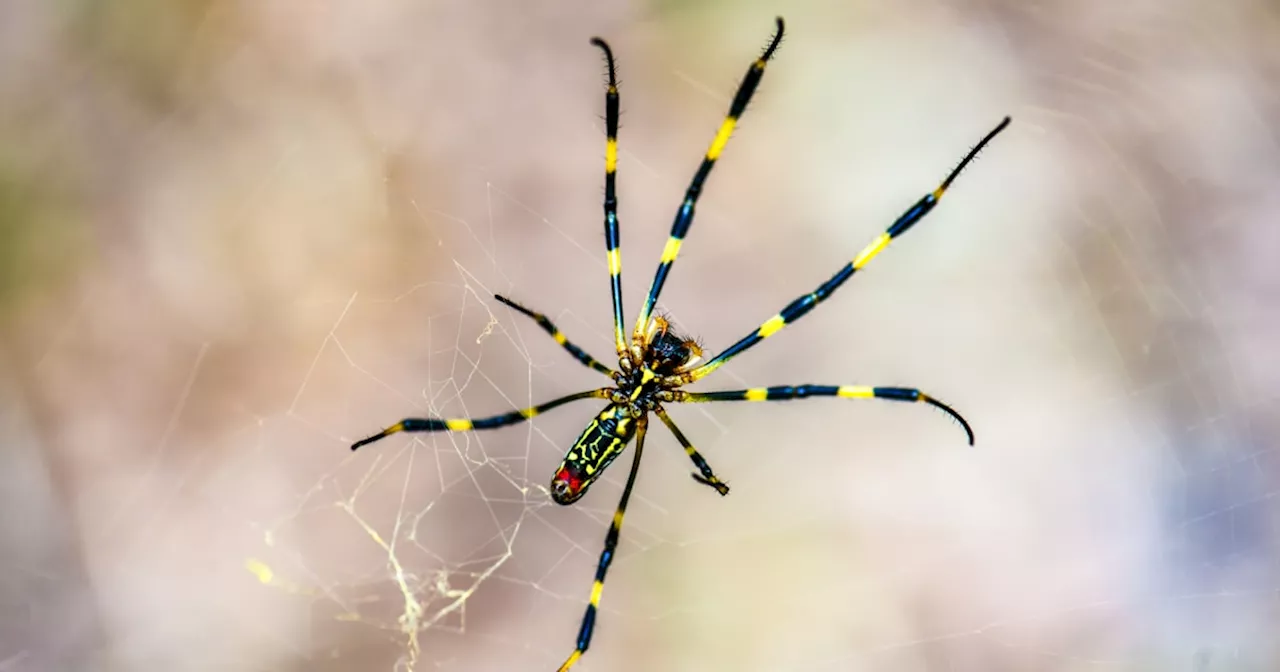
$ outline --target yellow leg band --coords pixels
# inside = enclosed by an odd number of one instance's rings
[[[706,158],[710,160],[716,160],[726,145],[732,133],[737,121],[736,117],[727,117],[722,124],[718,132],[706,154]]]
[[[762,338],[767,338],[781,329],[785,326],[786,322],[780,314],[771,318],[759,327],[757,334]]]
[[[621,274],[621,267],[620,248],[615,248],[607,251],[607,255],[610,275],[615,277]]]
[[[616,139],[608,139],[606,147],[606,173],[612,173],[616,172],[618,150]]]
[[[874,241],[870,244],[853,260],[852,264],[855,269],[859,269],[885,249],[891,240],[891,237],[887,232],[882,234]]]
[[[669,237],[664,248],[660,261],[662,263],[671,263],[677,258],[682,244],[682,240],[675,237]]]
[[[575,650],[565,662],[561,666],[558,672],[566,672],[582,657],[582,652]]]
[[[845,398],[870,398],[874,397],[874,388],[867,386],[840,386],[837,391],[837,396]]]

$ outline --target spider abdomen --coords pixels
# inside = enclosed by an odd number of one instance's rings
[[[610,404],[590,422],[569,450],[554,476],[551,485],[551,497],[557,504],[568,505],[582,497],[591,484],[622,452],[635,435],[637,427],[637,420],[628,404]]]

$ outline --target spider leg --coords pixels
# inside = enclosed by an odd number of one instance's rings
[[[608,399],[613,388],[602,388],[580,392],[558,398],[539,405],[492,416],[474,419],[466,418],[441,419],[433,418],[407,418],[378,433],[354,443],[350,449],[354,450],[398,432],[431,432],[442,431],[457,432],[492,429],[522,422],[551,409],[576,400],[592,398]]]
[[[676,425],[663,408],[659,406],[653,410],[681,444],[700,473],[691,473],[693,479],[716,490],[722,496],[729,494],[729,487],[716,477],[710,466]]]
[[[925,195],[895,221],[888,229],[869,244],[851,261],[813,292],[797,298],[751,333],[686,375],[689,382],[705,377],[730,360],[803,316],[832,294],[852,276],[888,246],[891,240],[903,234],[927,215],[936,205],[942,196],[959,174],[988,143],[1011,122],[1010,118],[1006,117],[975,146],[941,184],[937,189]]]
[[[968,422],[953,408],[915,388],[891,387],[807,385],[760,387],[747,389],[699,393],[676,390],[666,393],[671,401],[687,403],[730,401],[779,401],[811,397],[873,398],[907,402],[923,402],[941,409],[959,423],[965,432],[970,445],[974,445],[974,435]]]
[[[572,356],[584,365],[608,376],[612,377],[614,372],[608,367],[598,361],[579,347],[567,340],[564,334],[543,314],[530,310],[515,302],[500,295],[494,295],[495,299],[532,319]]]
[[[627,504],[636,480],[641,459],[648,423],[648,415],[641,415],[637,422],[635,454],[625,486],[605,539],[604,548],[600,556],[590,597],[580,628],[576,648],[559,668],[559,672],[567,672],[589,648],[604,582],[618,544],[622,524]]]
[[[682,242],[693,222],[696,204],[706,179],[727,143],[737,123],[762,79],[767,63],[775,52],[783,36],[784,22],[779,16],[776,20],[776,31],[764,53],[752,63],[737,91],[727,114],[688,187],[683,201],[677,212],[646,300],[640,313],[633,334],[633,343],[639,344],[647,330],[649,320],[672,265],[678,256]]]
[[[608,86],[606,93],[606,152],[604,214],[604,225],[608,263],[610,275],[616,347],[620,360],[625,358],[627,349],[623,334],[623,309],[622,305],[620,239],[617,212],[616,184],[617,146],[617,133],[619,117],[619,96],[614,58],[611,49],[603,39],[596,37],[591,40],[592,44],[602,49],[607,60]]]

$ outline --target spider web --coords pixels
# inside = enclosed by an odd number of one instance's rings
[[[607,363],[613,348],[600,220],[601,66],[586,37],[606,35],[621,61],[623,115],[619,177],[627,315],[639,308],[678,199],[776,8],[654,6],[643,15],[582,2],[539,9],[391,4],[379,9],[176,4],[143,33],[124,9],[67,18],[18,2],[0,20],[30,30],[0,39],[23,70],[0,68],[0,112],[26,134],[1,138],[0,173],[17,175],[0,211],[31,229],[5,227],[3,432],[6,577],[0,595],[0,669],[552,669],[570,652],[626,465],[611,470],[579,504],[558,508],[546,496],[552,470],[598,404],[580,402],[497,432],[396,435],[351,454],[348,444],[406,416],[486,416],[608,383],[567,356],[531,322],[491,300],[499,292],[549,315],[572,340]],[[724,500],[686,476],[692,467],[664,427],[653,427],[591,648],[576,670],[1274,670],[1280,605],[1275,310],[1277,139],[1280,13],[1255,4],[921,2],[787,7],[788,38],[709,184],[661,308],[715,353],[824,279],[929,187],[1004,113],[1015,122],[967,171],[936,212],[822,308],[718,372],[702,389],[801,383],[915,385],[955,405],[976,427],[978,446],[965,449],[959,429],[922,406],[837,400],[674,407],[671,414],[734,492]]]

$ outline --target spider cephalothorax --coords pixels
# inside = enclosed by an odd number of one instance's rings
[[[791,385],[690,393],[680,388],[707,376],[732,359],[809,313],[889,245],[929,214],[959,174],[991,139],[1010,123],[1008,116],[981,140],[935,190],[924,195],[866,247],[812,292],[799,296],[753,331],[699,366],[703,349],[694,341],[675,334],[666,318],[652,314],[668,273],[693,222],[696,204],[708,177],[763,76],[766,66],[783,38],[783,20],[777,18],[777,30],[764,53],[751,64],[679,207],[652,283],[630,338],[624,336],[623,323],[620,240],[615,183],[618,154],[619,98],[613,54],[605,42],[596,37],[591,42],[603,50],[607,66],[604,231],[612,295],[614,338],[619,361],[615,371],[571,343],[545,315],[498,295],[497,300],[534,320],[580,363],[611,378],[615,385],[564,396],[538,405],[484,418],[409,418],[352,445],[352,450],[397,432],[472,431],[513,425],[572,401],[591,398],[609,401],[573,444],[553,476],[549,490],[553,502],[566,505],[577,501],[634,439],[634,458],[606,538],[574,651],[558,669],[565,672],[579,660],[590,643],[604,580],[617,546],[625,510],[638,474],[650,413],[662,420],[697,468],[692,478],[724,495],[730,491],[667,414],[662,404],[737,401],[777,401],[815,397],[872,398],[929,404],[946,412],[962,426],[971,445],[975,439],[967,422],[950,407],[915,388],[854,385]]]
[[[676,333],[668,320],[659,315],[652,318],[647,340],[648,344],[645,350],[645,364],[658,376],[670,376],[686,370],[701,359],[702,349],[696,340],[684,337]]]

